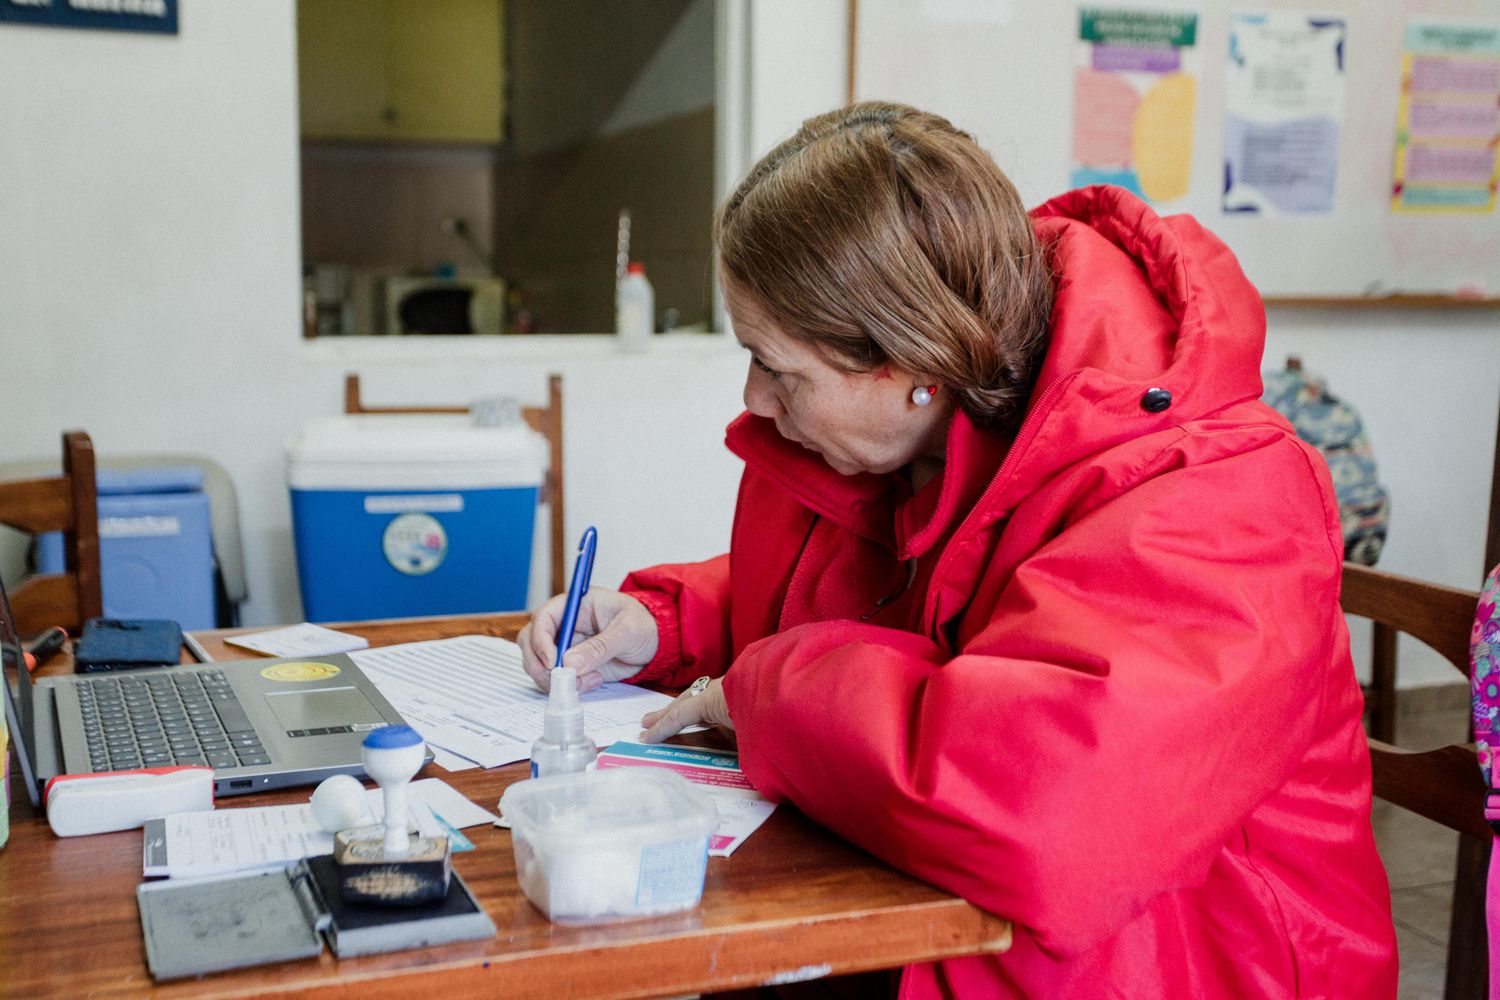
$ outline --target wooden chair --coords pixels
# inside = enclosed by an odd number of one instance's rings
[[[562,593],[567,587],[567,546],[564,500],[563,421],[561,376],[553,373],[548,379],[548,405],[521,407],[522,417],[531,428],[544,436],[549,444],[549,461],[540,500],[550,505],[550,593]],[[344,413],[349,414],[406,414],[439,413],[462,414],[470,411],[467,406],[367,406],[362,401],[359,375],[350,372],[345,378]]]
[[[64,539],[65,572],[58,574],[33,575],[7,590],[19,634],[32,636],[56,624],[77,635],[86,619],[103,615],[94,452],[90,438],[81,430],[62,434],[62,475],[0,482],[0,524],[31,533],[62,531]]]
[[[1369,739],[1374,795],[1458,832],[1460,837],[1451,919],[1445,996],[1451,1000],[1485,997],[1487,980],[1485,888],[1492,833],[1483,816],[1484,788],[1473,744],[1455,744],[1424,752],[1407,751],[1373,736]],[[1351,563],[1344,563],[1341,605],[1347,614],[1370,619],[1388,630],[1393,648],[1396,632],[1411,635],[1445,657],[1466,679],[1470,674],[1469,646],[1478,593],[1414,580]]]
[[[1394,741],[1397,710],[1396,668],[1397,630],[1377,621],[1372,625],[1371,676],[1370,682],[1362,685],[1368,718],[1369,733],[1375,739],[1388,743]]]

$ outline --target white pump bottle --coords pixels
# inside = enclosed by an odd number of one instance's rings
[[[584,717],[577,690],[576,671],[571,667],[556,667],[551,672],[548,700],[544,715],[544,729],[542,737],[533,743],[531,757],[531,777],[542,777],[558,774],[583,772],[592,766],[598,754],[598,746],[584,733]]]

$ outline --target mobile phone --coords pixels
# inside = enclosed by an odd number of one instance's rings
[[[165,619],[127,619],[93,618],[85,622],[81,637],[76,645],[74,659],[76,672],[88,673],[141,668],[177,664],[180,660],[182,633],[178,621]]]

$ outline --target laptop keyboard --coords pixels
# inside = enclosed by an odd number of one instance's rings
[[[77,683],[91,765],[95,772],[188,765],[207,765],[216,769],[270,763],[269,756],[222,671],[208,670],[149,676],[102,677]]]

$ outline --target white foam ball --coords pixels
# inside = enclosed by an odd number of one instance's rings
[[[319,784],[312,794],[310,803],[313,816],[324,831],[333,834],[367,823],[363,785],[357,779],[345,773],[327,778]]]

